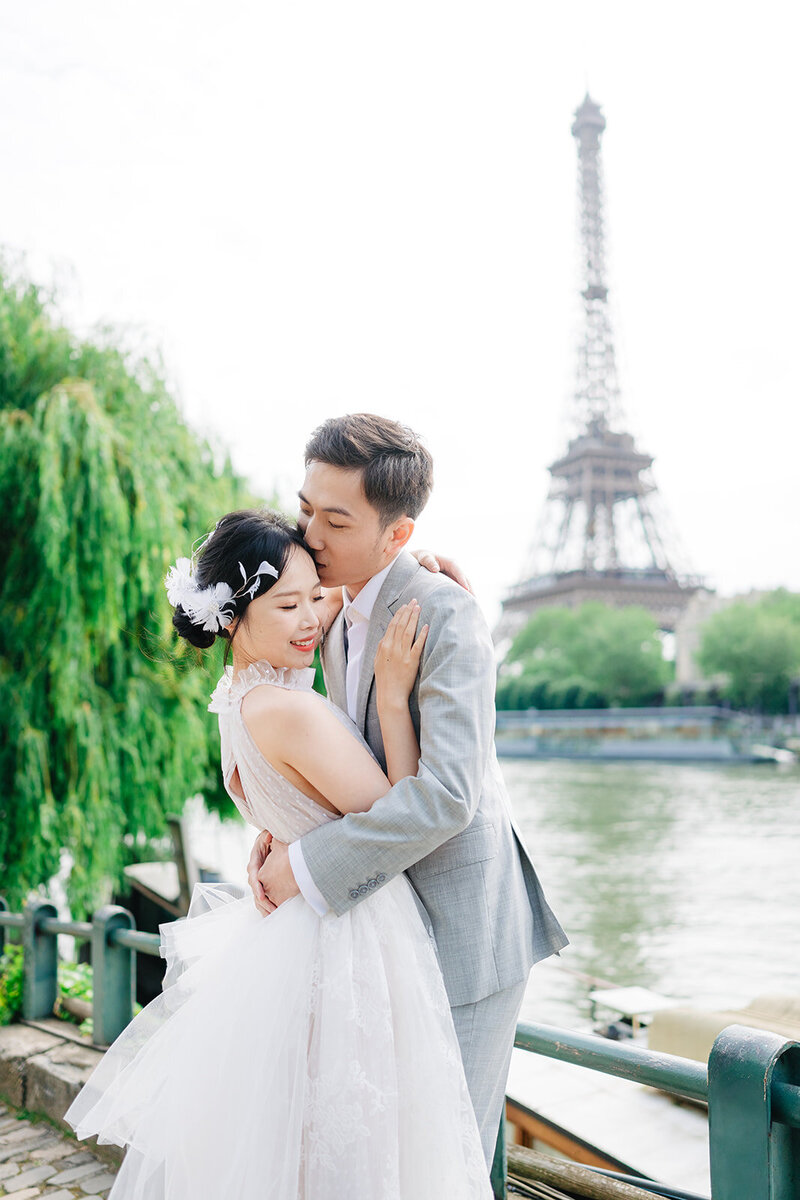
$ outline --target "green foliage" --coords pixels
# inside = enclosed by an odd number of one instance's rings
[[[0,959],[0,1026],[9,1024],[18,1016],[22,1008],[24,965],[23,949],[21,945],[6,943],[4,952]]]
[[[62,846],[75,860],[66,890],[76,918],[88,916],[110,885],[121,887],[123,866],[145,848],[131,843],[165,835],[165,812],[181,811],[185,798],[200,791],[212,806],[231,811],[220,782],[216,721],[206,710],[208,695],[221,669],[221,650],[202,656],[175,638],[162,582],[168,565],[229,510],[253,502],[230,467],[187,427],[153,364],[135,360],[107,340],[83,343],[56,323],[38,289],[0,274],[0,561],[0,680],[4,714],[0,761],[0,870],[4,895],[13,909],[58,871]]]
[[[497,707],[503,709],[597,708],[612,705],[636,706],[658,702],[672,674],[672,665],[664,660],[656,623],[647,610],[635,606],[615,610],[600,603],[587,603],[576,609],[546,608],[535,614],[512,643],[497,687]]]
[[[58,965],[58,983],[61,994],[84,1000],[88,1003],[92,1003],[93,995],[93,972],[91,963],[81,963],[60,961]]]
[[[93,997],[93,973],[91,964],[59,961],[57,971],[59,999],[66,996],[82,1000],[91,1004]],[[91,1017],[82,1019],[70,1012],[57,1000],[54,1014],[61,1019],[77,1024],[81,1033],[91,1038],[93,1030],[93,1021]]]
[[[757,606],[771,616],[779,616],[785,618],[800,630],[800,594],[791,592],[785,588],[780,588],[764,594],[757,600]]]
[[[736,601],[712,616],[703,627],[700,648],[697,655],[698,664],[706,675],[722,674],[726,677],[725,694],[735,708],[750,709],[772,714],[787,711],[789,687],[792,679],[800,675],[800,595],[780,589],[752,601]]]

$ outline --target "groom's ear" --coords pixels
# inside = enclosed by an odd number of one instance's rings
[[[402,549],[408,542],[414,530],[414,520],[404,515],[391,524],[386,531],[388,538],[386,545],[387,552],[394,555]]]

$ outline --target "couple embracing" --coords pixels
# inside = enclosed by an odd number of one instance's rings
[[[196,646],[225,638],[232,658],[208,705],[219,717],[224,785],[245,819],[259,830],[247,869],[252,892],[229,885],[197,884],[187,918],[159,927],[167,971],[161,993],[120,1034],[65,1115],[78,1134],[129,1147],[109,1200],[332,1200],[362,1194],[381,1200],[486,1200],[516,1024],[530,967],[567,944],[514,824],[494,751],[494,655],[486,624],[470,591],[419,563],[405,548],[432,487],[431,456],[409,428],[364,413],[326,421],[308,443],[297,529],[275,514],[245,511],[224,516],[191,561],[180,560],[167,579],[176,630]],[[328,699],[312,691],[314,653],[319,643]]]

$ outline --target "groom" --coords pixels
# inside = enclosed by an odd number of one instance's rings
[[[421,749],[418,775],[402,780],[368,810],[322,825],[288,847],[261,833],[253,848],[247,875],[263,912],[301,892],[318,913],[341,915],[404,870],[429,914],[429,933],[435,940],[487,1162],[492,1163],[517,1020],[531,965],[566,946],[567,938],[547,904],[533,866],[514,824],[494,748],[495,662],[489,631],[474,596],[441,574],[428,572],[404,548],[432,487],[432,457],[409,428],[377,415],[356,414],[328,420],[314,432],[305,450],[306,476],[301,490],[299,524],[315,556],[322,585],[344,588],[344,604],[321,648],[328,697],[351,716],[385,770],[386,765],[376,704],[373,663],[378,645],[397,607],[414,598],[420,603],[419,627],[430,626],[410,706]]]

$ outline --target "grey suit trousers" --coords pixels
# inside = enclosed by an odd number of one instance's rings
[[[459,1043],[468,1087],[475,1111],[487,1165],[491,1169],[500,1124],[504,1111],[505,1093],[517,1022],[526,987],[525,980],[476,1002],[452,1007],[451,1011]]]

